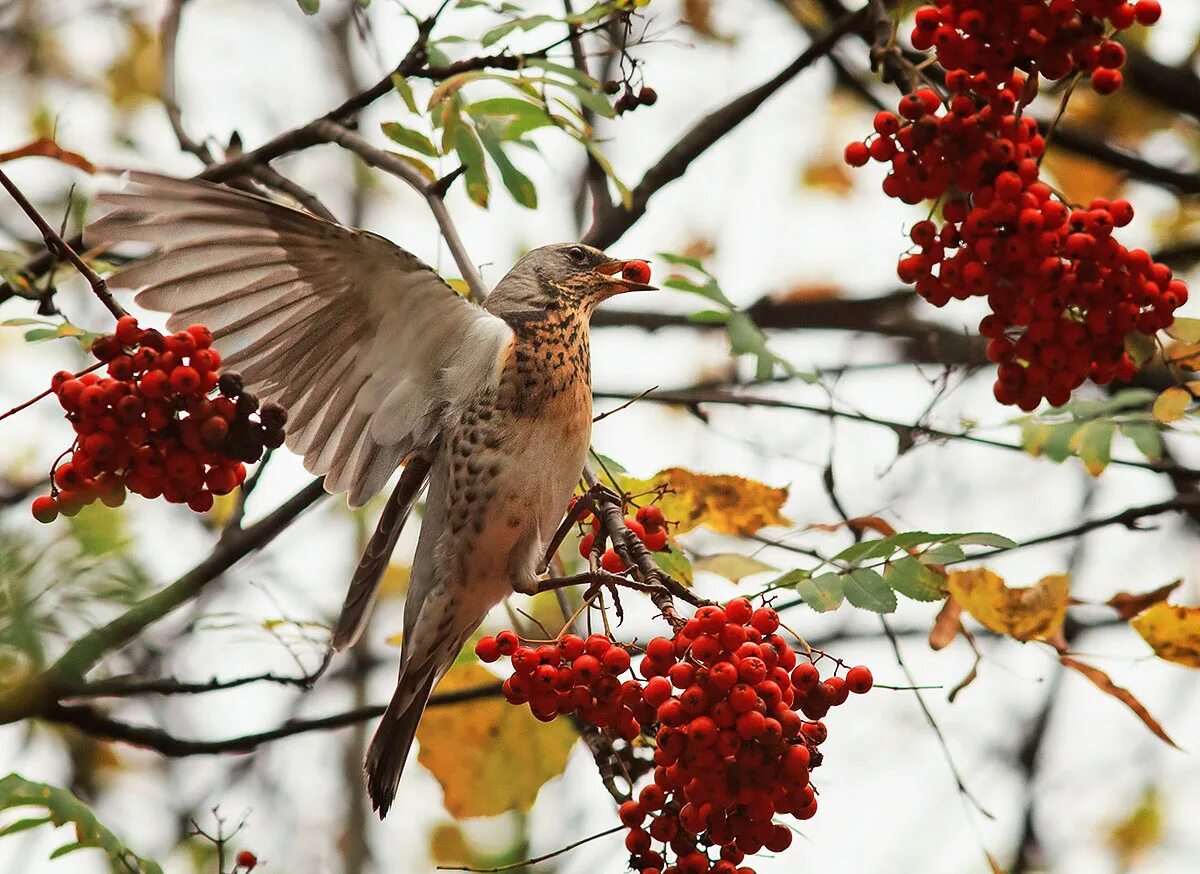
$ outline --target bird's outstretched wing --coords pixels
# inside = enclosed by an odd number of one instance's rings
[[[97,198],[106,214],[84,231],[86,246],[147,243],[156,253],[119,270],[108,281],[115,288],[140,288],[137,304],[170,314],[167,324],[172,331],[200,322],[211,328],[226,366],[241,373],[251,391],[284,406],[289,412],[287,444],[314,474],[325,474],[329,492],[347,491],[351,506],[359,506],[376,494],[408,453],[432,441],[443,406],[492,373],[512,333],[503,321],[459,296],[426,264],[377,235],[331,223],[280,204],[225,187],[134,172],[123,189]]]

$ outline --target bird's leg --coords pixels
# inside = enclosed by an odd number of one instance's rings
[[[588,585],[583,597],[585,601],[592,597],[602,588],[607,588],[612,594],[619,621],[623,620],[623,610],[617,590],[621,587],[648,594],[654,594],[662,591],[661,586],[644,583],[602,570],[598,569],[568,576],[546,579],[537,581],[537,592],[545,592],[578,585]]]
[[[539,575],[547,571],[554,555],[571,527],[578,522],[588,513],[596,513],[598,509],[598,498],[602,493],[617,498],[613,492],[601,483],[597,483],[587,489],[569,509],[562,522],[548,543],[544,556],[537,570]]]

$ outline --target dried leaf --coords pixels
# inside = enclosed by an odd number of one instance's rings
[[[93,175],[96,171],[95,165],[83,156],[77,153],[62,148],[49,137],[40,137],[17,149],[5,152],[0,152],[0,163],[20,158],[34,156],[51,158],[76,168]]]
[[[699,35],[716,42],[731,44],[734,40],[730,35],[721,33],[715,30],[712,19],[713,0],[684,0],[681,18],[681,22],[690,28]]]
[[[946,601],[938,614],[929,636],[929,644],[932,650],[938,651],[949,645],[962,630],[960,618],[962,610],[961,605],[952,597],[947,597]]]
[[[1200,668],[1200,607],[1177,606],[1158,602],[1132,620],[1131,625],[1153,649],[1160,658],[1193,668]]]
[[[1178,579],[1148,592],[1133,594],[1121,591],[1104,603],[1116,610],[1122,619],[1129,620],[1156,604],[1163,601],[1177,588],[1181,585],[1183,579]]]
[[[429,709],[424,715],[417,732],[420,763],[432,773],[444,789],[444,804],[455,818],[497,815],[510,810],[529,811],[542,785],[562,772],[577,736],[565,719],[542,724],[524,707],[516,707],[497,697]],[[444,692],[476,687],[496,681],[495,675],[477,663],[453,667],[435,689]]]
[[[1106,673],[1094,667],[1078,661],[1066,655],[1060,655],[1060,660],[1063,665],[1079,672],[1102,691],[1118,699],[1133,711],[1144,724],[1157,736],[1172,747],[1179,748],[1161,726],[1131,692],[1124,688],[1116,685]]]
[[[647,479],[617,476],[617,485],[626,492],[633,495],[662,491],[663,497],[657,502],[676,535],[704,525],[720,533],[742,536],[753,534],[765,526],[791,524],[780,512],[787,498],[787,488],[774,488],[757,481],[733,475],[713,475],[697,473],[681,468],[668,468]]]
[[[1049,638],[1062,625],[1069,597],[1069,576],[1060,574],[1047,576],[1031,587],[1010,589],[998,575],[985,568],[951,572],[948,577],[948,588],[954,599],[981,624],[995,632],[1008,635],[1020,641]]]

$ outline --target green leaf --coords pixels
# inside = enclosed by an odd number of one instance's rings
[[[588,138],[583,138],[582,142],[589,153],[617,188],[621,198],[623,206],[627,209],[632,205],[632,193],[616,174],[609,160],[597,146]]]
[[[1189,343],[1195,343],[1200,342],[1200,319],[1176,317],[1171,325],[1165,329],[1165,333],[1174,339]]]
[[[721,305],[732,311],[736,309],[735,305],[726,297],[715,279],[709,277],[708,282],[702,285],[682,277],[674,276],[663,282],[663,286],[672,289],[698,295]]]
[[[887,565],[883,576],[885,580],[893,589],[911,599],[921,601],[938,601],[946,596],[945,579],[911,556],[906,556]]]
[[[437,174],[430,165],[411,155],[395,152],[389,150],[389,154],[413,168],[427,181],[431,183],[436,182],[437,178]]]
[[[505,125],[502,133],[498,135],[501,139],[514,140],[533,130],[554,124],[542,103],[516,97],[496,97],[473,102],[464,107],[465,111],[478,121],[492,118],[505,120]]]
[[[490,76],[482,71],[467,71],[449,77],[436,87],[431,95],[427,104],[427,111],[432,109],[445,99],[453,95],[464,86],[472,81]],[[507,78],[492,75],[491,78]]]
[[[0,829],[0,836],[14,834],[52,822],[52,816],[29,818],[18,820]]]
[[[1138,368],[1153,357],[1157,350],[1157,346],[1153,337],[1139,332],[1132,332],[1125,337],[1125,350]]]
[[[693,570],[701,570],[717,574],[735,583],[739,582],[745,577],[764,572],[776,570],[776,568],[753,557],[738,553],[720,553],[702,557],[693,562]]]
[[[52,859],[83,848],[95,848],[101,850],[118,870],[132,874],[162,874],[162,868],[155,862],[140,858],[127,848],[121,840],[98,821],[92,811],[70,791],[45,784],[29,781],[14,773],[0,779],[0,811],[25,807],[37,807],[45,809],[49,815],[43,820],[22,820],[8,828],[8,833],[34,827],[46,822],[59,826],[70,824],[74,826],[76,841],[61,847],[52,854]]]
[[[835,573],[825,573],[814,578],[801,580],[794,586],[799,597],[812,609],[818,612],[827,612],[837,609],[842,603],[844,596],[844,583],[842,575]]]
[[[58,338],[58,328],[40,328],[27,331],[24,336],[25,342],[37,342],[45,340]]]
[[[488,205],[490,189],[482,145],[475,131],[468,124],[461,124],[457,126],[454,145],[460,159],[466,170],[464,176],[468,195],[473,202],[486,209]]]
[[[1096,420],[1084,424],[1072,437],[1071,446],[1085,466],[1090,475],[1099,476],[1111,461],[1111,446],[1116,427],[1112,422]]]
[[[599,88],[599,81],[585,74],[573,67],[540,58],[527,58],[526,66],[540,69],[558,74],[572,80],[582,87],[595,90]]]
[[[738,311],[730,314],[727,328],[732,352],[736,355],[743,354],[753,355],[756,359],[756,380],[763,381],[770,379],[774,373],[774,368],[777,363],[789,375],[795,375],[795,369],[785,360],[777,356],[767,347],[765,335],[746,313]]]
[[[319,10],[320,4],[320,0],[296,0],[298,6],[306,15],[315,15]]]
[[[687,586],[692,586],[694,576],[691,564],[683,553],[673,546],[665,550],[652,553],[656,562],[662,570]]]
[[[701,310],[692,313],[687,316],[687,320],[693,324],[725,326],[728,322],[730,313],[712,310]]]
[[[414,113],[418,112],[412,88],[405,77],[398,73],[391,74],[391,81],[395,90],[400,96],[409,111]]]
[[[948,544],[985,546],[1000,549],[1011,549],[1016,548],[1018,544],[1013,540],[1002,535],[989,532],[972,532],[963,534],[951,535],[940,535],[939,539]]]
[[[14,318],[0,322],[0,326],[11,327],[17,327],[33,325],[52,325],[52,323],[44,320],[29,318]]]
[[[405,127],[397,122],[386,122],[381,124],[381,130],[387,137],[397,144],[430,157],[437,157],[439,152],[432,142],[422,133]]]
[[[845,597],[854,606],[877,613],[891,613],[897,608],[897,600],[895,594],[878,572],[867,568],[859,568],[849,572],[844,582]]]
[[[597,460],[597,464],[603,469],[614,474],[622,473],[628,473],[627,469],[621,464],[611,457],[598,452],[593,451],[593,457]]]
[[[949,564],[961,561],[965,558],[965,553],[961,547],[955,544],[941,544],[926,550],[916,557],[921,563],[932,565],[940,565]]]
[[[556,17],[550,15],[542,14],[519,19],[502,24],[487,31],[481,36],[480,41],[481,46],[486,48],[497,42],[513,31],[518,30],[528,32],[547,23],[559,21]]]
[[[600,92],[591,90],[585,87],[560,83],[555,83],[577,98],[582,106],[605,118],[616,118],[616,113],[607,96]]]
[[[1075,422],[1053,425],[1043,447],[1043,452],[1046,457],[1060,464],[1072,455],[1071,443],[1073,437],[1079,426]]]
[[[1161,460],[1163,456],[1164,444],[1162,434],[1156,425],[1148,423],[1123,423],[1120,427],[1122,433],[1131,440],[1137,448],[1148,460],[1155,461]]]
[[[536,187],[532,181],[514,165],[505,153],[500,142],[492,132],[489,126],[481,125],[478,131],[484,147],[499,170],[503,184],[515,201],[526,208],[535,209],[538,203]]]

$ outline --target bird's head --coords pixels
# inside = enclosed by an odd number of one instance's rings
[[[657,290],[639,279],[636,268],[629,269],[635,262],[610,257],[598,249],[580,243],[564,243],[539,247],[525,254],[488,296],[486,307],[498,315],[575,310],[589,315],[596,305],[614,295],[627,292]]]

